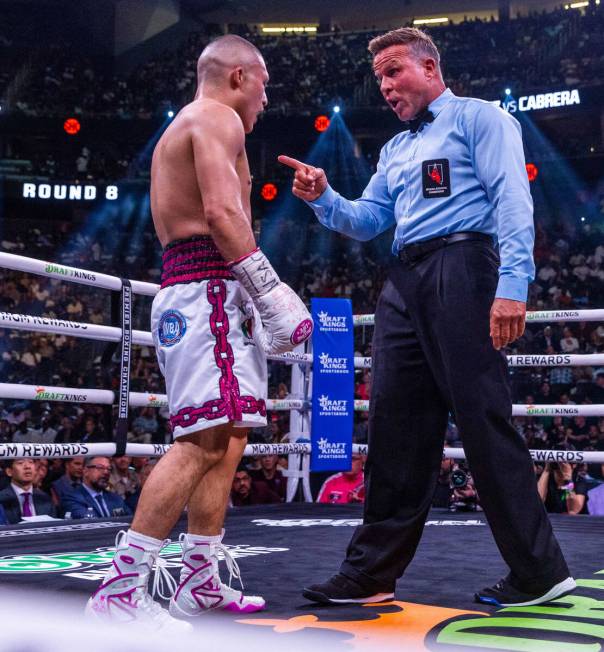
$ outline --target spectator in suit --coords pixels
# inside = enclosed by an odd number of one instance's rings
[[[37,468],[35,460],[28,458],[18,458],[10,461],[6,469],[6,473],[11,480],[10,486],[0,492],[0,504],[4,509],[6,519],[10,524],[18,523],[25,517],[40,515],[56,516],[56,511],[49,496],[45,493],[35,488],[33,484],[36,476]]]
[[[51,484],[51,495],[55,504],[60,506],[65,495],[72,492],[81,485],[84,468],[84,456],[65,459],[65,473]],[[58,511],[61,512],[61,507]]]
[[[9,524],[8,523],[3,507],[0,504],[0,526],[5,525]]]
[[[85,518],[90,507],[95,518],[106,518],[116,516],[131,515],[132,511],[120,496],[107,490],[111,469],[111,463],[108,457],[97,456],[88,458],[84,462],[83,483],[65,495],[62,500],[62,507],[65,513],[71,513],[71,519],[78,519]]]

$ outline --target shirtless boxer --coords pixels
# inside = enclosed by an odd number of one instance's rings
[[[239,569],[222,544],[224,518],[232,480],[247,440],[248,428],[266,425],[266,353],[283,353],[310,337],[313,323],[303,303],[291,289],[282,283],[257,245],[252,231],[250,201],[251,180],[244,142],[267,103],[265,88],[269,78],[261,53],[247,40],[228,34],[206,46],[198,61],[198,89],[193,102],[183,108],[161,137],[154,151],[151,173],[151,209],[158,238],[164,248],[161,289],[153,301],[151,323],[159,364],[165,377],[174,444],[156,466],[144,486],[131,528],[119,539],[113,566],[87,605],[89,615],[120,621],[138,621],[157,629],[180,630],[191,626],[177,619],[193,618],[212,608],[247,614],[265,607],[262,597],[248,596],[220,582],[217,553],[222,553],[232,576],[239,577]],[[188,533],[180,536],[184,562],[178,587],[172,578],[173,590],[168,613],[154,601],[148,590],[149,578],[161,548],[184,508],[188,505]],[[155,580],[165,576],[165,569],[158,567]]]

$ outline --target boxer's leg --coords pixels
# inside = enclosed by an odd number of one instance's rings
[[[247,442],[248,429],[229,427],[229,440],[228,447],[222,458],[207,471],[193,492],[188,503],[188,530],[189,534],[215,536],[221,534],[224,523],[224,519],[234,475],[243,453]]]
[[[229,450],[231,441],[231,427],[229,423],[219,426],[179,437],[166,454],[159,461],[148,478],[141,494],[131,529],[147,536],[162,539],[167,536],[206,474],[217,464],[223,460]]]
[[[261,597],[244,595],[235,587],[231,587],[232,579],[239,579],[239,568],[226,547],[222,545],[224,517],[233,478],[247,441],[247,429],[230,427],[230,438],[227,453],[204,476],[194,491],[188,504],[189,533],[180,536],[183,555],[183,563],[179,585],[170,603],[170,614],[178,618],[194,618],[213,608],[240,613],[250,613],[264,609],[265,602]],[[221,581],[219,570],[219,558],[224,558],[229,574],[228,586]]]
[[[222,460],[228,450],[231,437],[230,425],[226,424],[179,437],[153,470],[143,489],[131,529],[119,537],[113,562],[100,587],[90,599],[87,605],[87,613],[94,617],[116,621],[137,621],[155,628],[178,632],[182,630],[186,631],[185,626],[174,619],[153,600],[148,591],[149,579],[166,537],[180,516],[185,505],[206,473]]]

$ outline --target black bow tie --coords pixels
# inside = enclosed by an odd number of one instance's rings
[[[425,109],[414,118],[404,123],[404,130],[408,129],[411,133],[415,133],[422,130],[424,124],[430,123],[434,121],[435,117],[430,110]]]

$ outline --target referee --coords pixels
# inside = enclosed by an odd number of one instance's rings
[[[540,604],[571,592],[575,587],[538,493],[532,462],[524,441],[511,424],[512,402],[506,359],[501,349],[523,334],[528,283],[534,278],[532,204],[525,167],[520,127],[514,118],[489,102],[455,96],[443,83],[438,50],[430,37],[418,29],[400,28],[373,39],[368,46],[383,97],[406,127],[382,148],[376,171],[360,199],[349,201],[329,187],[324,171],[282,155],[278,160],[295,169],[293,194],[309,203],[322,225],[359,240],[369,240],[396,224],[393,253],[397,257],[377,303],[373,347],[373,373],[369,420],[369,453],[365,470],[366,492],[363,524],[355,531],[338,574],[303,591],[306,598],[323,603],[370,602],[393,598],[396,581],[411,561],[420,539],[437,482],[448,415],[453,413],[481,501],[496,542],[511,572],[498,583],[475,594],[476,601],[501,606]]]

